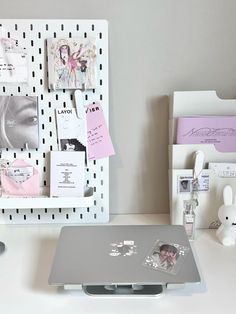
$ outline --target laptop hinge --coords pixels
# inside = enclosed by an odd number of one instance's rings
[[[65,286],[64,284],[64,289],[67,290],[83,290],[83,286],[80,284],[66,284]]]

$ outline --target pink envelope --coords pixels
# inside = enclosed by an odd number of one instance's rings
[[[34,168],[33,169],[33,174],[30,178],[23,182],[19,183],[15,181],[13,179],[6,175],[7,171],[5,170],[2,171],[1,176],[2,192],[2,196],[9,197],[7,196],[12,197],[17,196],[15,197],[24,196],[24,197],[28,196],[32,197],[33,196],[37,196],[40,194],[39,175],[38,171]],[[32,165],[26,163],[24,160],[16,159],[16,160],[12,162],[11,167],[25,167],[30,166]]]

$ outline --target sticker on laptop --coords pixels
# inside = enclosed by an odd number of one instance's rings
[[[137,247],[134,242],[135,241],[128,240],[124,240],[124,241],[117,243],[112,243],[110,244],[111,248],[109,255],[114,257],[121,256],[131,256],[135,254],[137,254]]]
[[[152,269],[166,272],[175,275],[179,270],[184,262],[185,259],[189,251],[189,247],[186,247],[182,245],[171,243],[167,243],[160,240],[157,240],[155,244],[144,260],[143,265]]]

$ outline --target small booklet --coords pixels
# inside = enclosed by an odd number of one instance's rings
[[[97,66],[96,61],[96,49],[95,38],[90,37],[86,38],[53,38],[47,39],[48,55],[49,88],[54,89],[92,89],[96,88],[96,70]]]
[[[51,163],[50,174],[50,197],[84,197],[85,175],[85,152],[52,151],[50,165]]]
[[[25,96],[0,96],[0,115],[1,123],[0,144],[0,148],[21,148],[34,149],[38,148],[39,143],[38,114],[38,106],[37,97]]]
[[[85,111],[83,116],[78,117],[76,113],[76,108],[62,108],[60,109],[56,109],[57,133],[58,138],[59,150],[64,151],[85,151],[85,164],[87,159],[87,141],[86,126],[86,122]]]

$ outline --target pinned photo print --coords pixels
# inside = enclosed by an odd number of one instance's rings
[[[189,248],[178,244],[168,243],[158,240],[157,241],[151,251],[146,257],[143,264],[146,266],[156,270],[167,272],[171,274],[176,274],[180,268],[183,263],[186,256],[189,250]]]
[[[37,97],[23,96],[0,96],[0,117],[1,121],[0,126],[0,148],[20,148],[33,149],[38,148],[38,143],[39,137],[38,132],[38,108]]]

